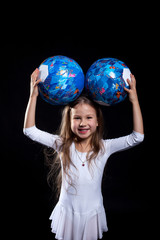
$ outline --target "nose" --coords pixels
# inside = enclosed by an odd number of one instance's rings
[[[80,126],[86,126],[87,125],[85,119],[81,119]]]

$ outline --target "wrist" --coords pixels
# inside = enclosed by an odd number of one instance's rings
[[[140,104],[139,103],[138,97],[134,98],[136,99],[132,99],[131,103],[134,105]]]
[[[38,96],[39,95],[31,94],[30,94],[29,98],[31,99],[35,99],[36,100]]]

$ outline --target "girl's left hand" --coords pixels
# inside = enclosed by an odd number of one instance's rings
[[[134,101],[138,101],[138,97],[136,89],[136,80],[133,74],[130,74],[131,78],[131,80],[127,79],[127,81],[129,85],[130,89],[129,89],[125,87],[124,86],[124,90],[129,94],[129,99],[131,103],[136,102]]]

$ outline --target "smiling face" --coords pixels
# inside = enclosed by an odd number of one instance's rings
[[[96,131],[98,124],[97,116],[96,114],[96,110],[88,104],[84,103],[80,103],[73,107],[72,109],[71,107],[71,129],[72,131],[79,139],[84,140],[91,138],[92,134]]]

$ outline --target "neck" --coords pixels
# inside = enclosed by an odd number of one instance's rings
[[[78,139],[80,140],[76,140],[75,143],[76,149],[81,152],[87,152],[91,150],[91,148],[90,139]]]

